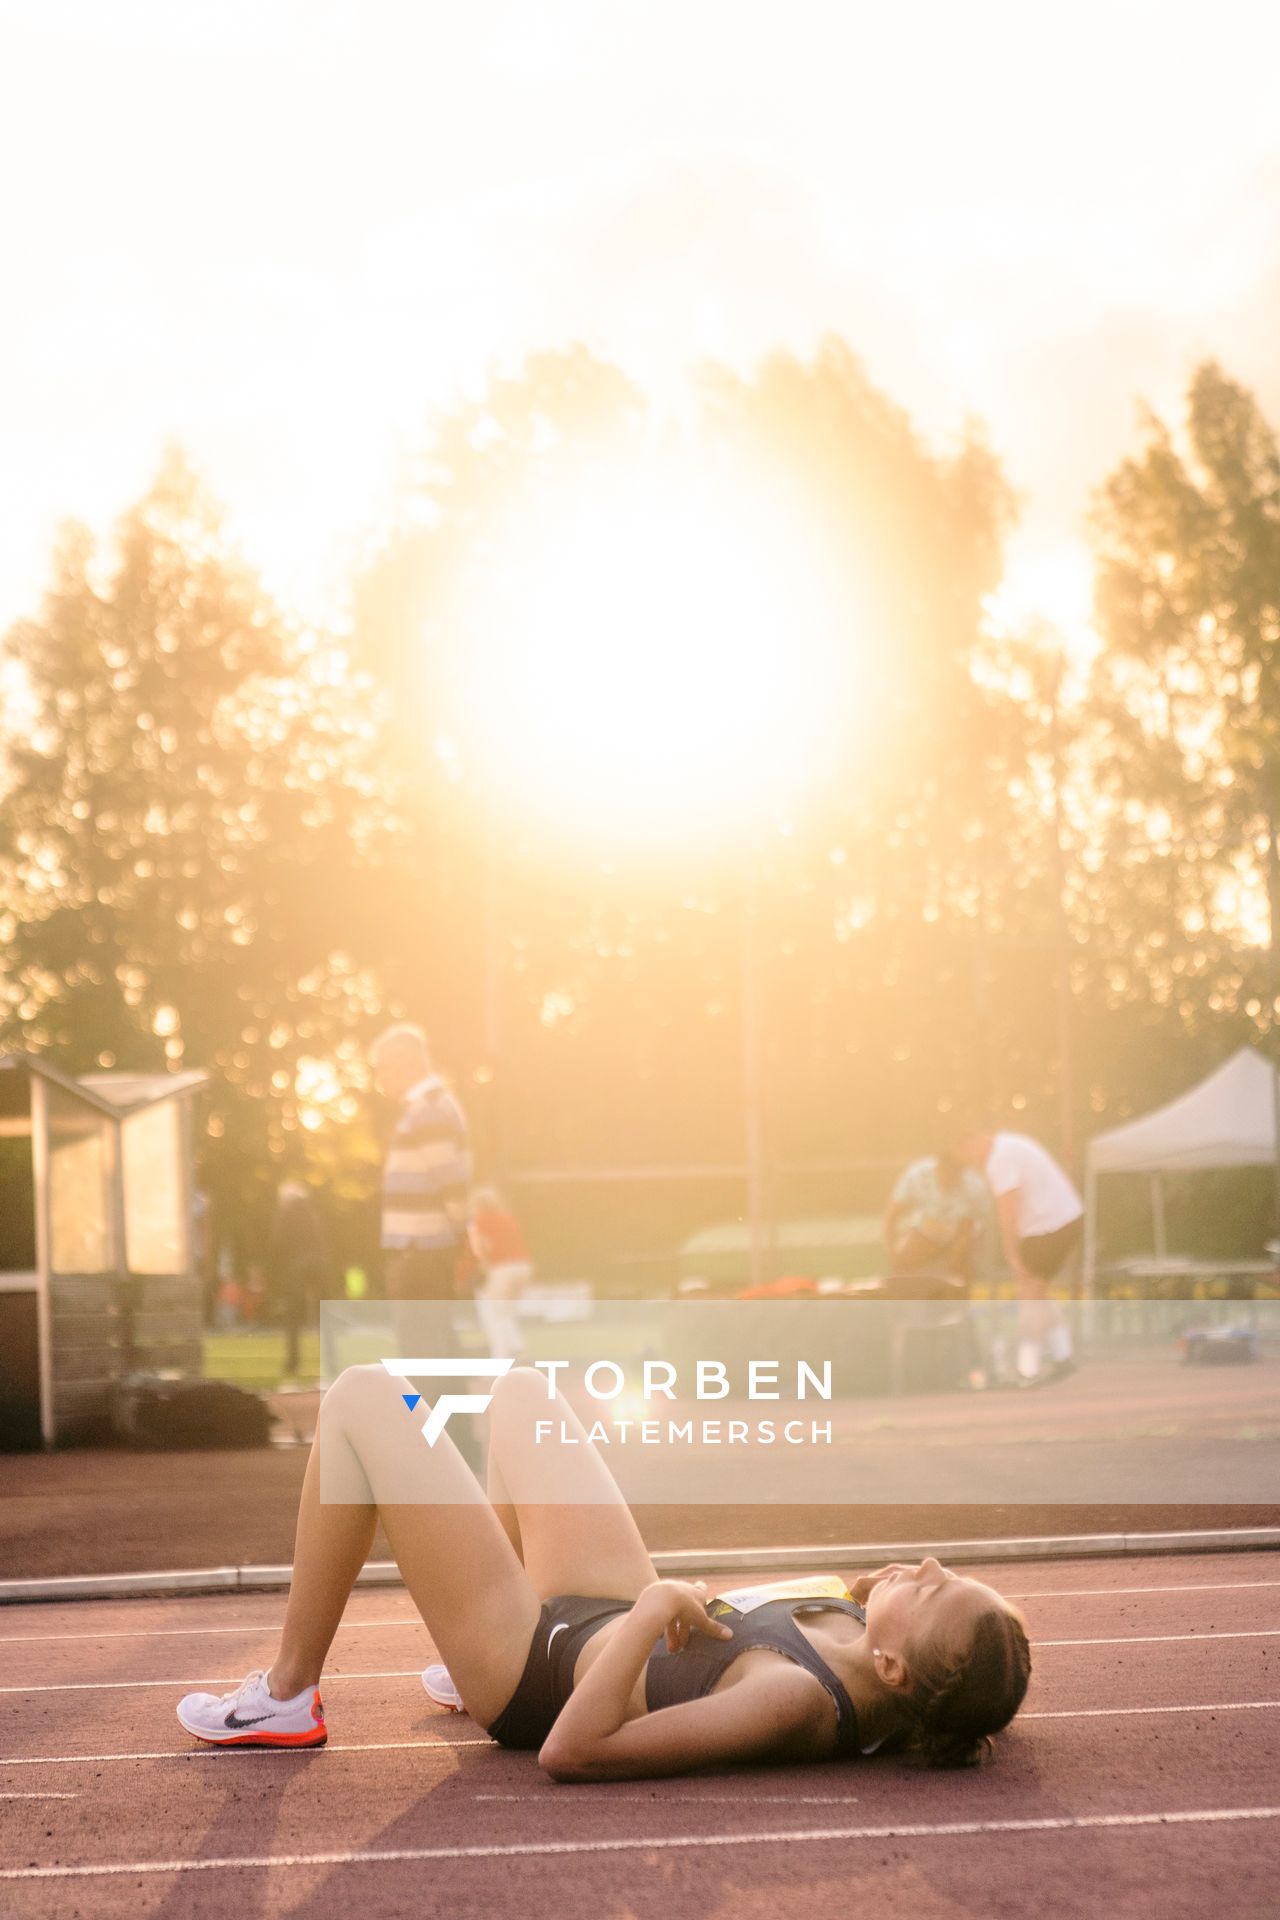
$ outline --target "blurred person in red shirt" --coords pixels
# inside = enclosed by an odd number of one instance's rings
[[[479,1188],[473,1193],[468,1232],[469,1244],[481,1274],[475,1290],[477,1311],[492,1353],[515,1358],[523,1349],[517,1319],[509,1306],[524,1295],[533,1278],[533,1264],[527,1243],[517,1218],[495,1188]]]

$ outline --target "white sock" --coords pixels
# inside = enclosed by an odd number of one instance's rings
[[[1051,1360],[1058,1365],[1072,1360],[1073,1348],[1071,1329],[1064,1318],[1058,1318],[1049,1333],[1048,1348]]]

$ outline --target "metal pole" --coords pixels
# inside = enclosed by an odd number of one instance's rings
[[[1051,669],[1049,746],[1052,790],[1051,866],[1054,897],[1056,964],[1056,1001],[1059,1068],[1059,1136],[1062,1161],[1073,1170],[1076,1158],[1075,1123],[1075,1076],[1070,929],[1066,904],[1066,859],[1062,794],[1062,761],[1060,693],[1065,661],[1060,650],[1056,655]]]
[[[757,877],[754,859],[749,857],[745,880],[741,924],[741,985],[747,1217],[750,1284],[754,1287],[764,1282],[767,1226],[764,1191],[764,1144],[762,1048],[758,939]]]
[[[1278,794],[1280,790],[1280,754],[1273,748],[1268,754],[1264,767],[1267,827],[1269,927],[1268,1005],[1266,1025],[1271,1044],[1273,1147],[1273,1232],[1280,1239],[1280,1072],[1276,1057],[1280,1040],[1280,845],[1278,841]]]
[[[504,1165],[501,1102],[501,950],[497,880],[492,836],[486,846],[483,881],[483,949],[481,1026],[482,1076],[484,1080],[484,1099],[486,1172],[495,1185],[502,1188]]]
[[[38,1279],[37,1296],[38,1354],[41,1435],[46,1448],[54,1445],[58,1437],[54,1397],[52,1273],[51,1152],[49,1107],[44,1082],[38,1073],[29,1069],[29,1082]]]
[[[1082,1312],[1082,1334],[1086,1341],[1093,1339],[1098,1323],[1098,1305],[1096,1297],[1096,1274],[1098,1239],[1098,1183],[1097,1170],[1090,1155],[1087,1160],[1085,1180],[1085,1215],[1083,1261],[1083,1286],[1085,1302]]]
[[[991,973],[988,916],[988,893],[989,875],[987,834],[984,821],[978,837],[977,860],[977,896],[972,963],[972,996],[974,1027],[973,1052],[976,1064],[972,1093],[975,1105],[981,1111],[989,1111],[998,1096],[991,1071],[990,979]]]
[[[1162,1260],[1167,1257],[1167,1234],[1163,1174],[1154,1171],[1150,1176],[1150,1187],[1154,1253]]]

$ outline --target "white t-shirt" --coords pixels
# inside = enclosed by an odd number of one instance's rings
[[[1044,1147],[1026,1135],[1010,1132],[995,1133],[985,1169],[988,1182],[996,1198],[1013,1191],[1017,1193],[1017,1229],[1020,1240],[1051,1233],[1080,1217],[1084,1210],[1082,1200],[1069,1177]]]

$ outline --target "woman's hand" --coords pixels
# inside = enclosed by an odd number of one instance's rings
[[[666,1645],[669,1652],[678,1652],[688,1645],[691,1634],[700,1633],[716,1639],[732,1638],[732,1627],[708,1618],[706,1607],[709,1596],[704,1582],[686,1582],[675,1580],[659,1580],[645,1589],[636,1602],[635,1612],[643,1610],[652,1615],[655,1629],[665,1628]]]

